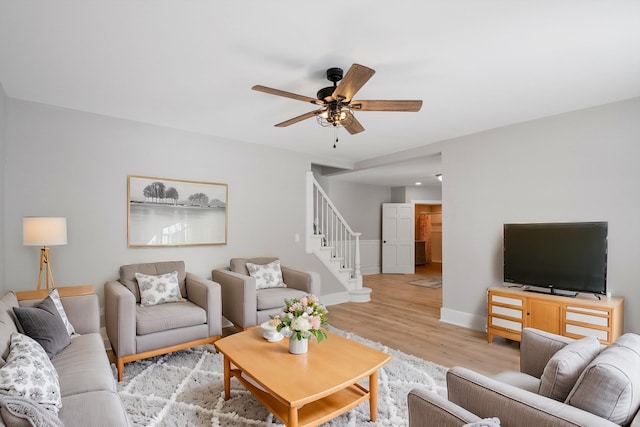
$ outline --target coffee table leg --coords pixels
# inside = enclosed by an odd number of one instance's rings
[[[369,377],[370,407],[370,421],[376,421],[377,415],[377,410],[378,388],[378,371],[373,372]]]
[[[225,354],[224,359],[224,384],[225,396],[225,400],[228,400],[230,397],[230,360]]]
[[[298,427],[298,408],[296,407],[289,407],[289,418],[287,423],[286,424],[287,427]]]

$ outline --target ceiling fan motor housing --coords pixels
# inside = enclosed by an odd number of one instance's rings
[[[328,80],[334,83],[334,87],[336,82],[342,80],[343,76],[343,69],[337,67],[333,67],[328,69],[326,75]]]
[[[323,100],[328,103],[333,102],[331,101],[335,102],[332,97],[334,90],[335,92],[335,87],[331,86],[320,89],[317,93],[317,97],[319,100]]]

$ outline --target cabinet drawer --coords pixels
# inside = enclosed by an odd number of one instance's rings
[[[508,308],[506,307],[496,306],[492,306],[491,309],[492,314],[497,315],[505,316],[514,318],[521,319],[523,318],[522,314],[522,310]]]
[[[491,326],[503,328],[516,331],[522,331],[522,323],[500,318],[494,317],[489,318],[491,322]]]
[[[573,312],[567,311],[566,314],[566,320],[569,321],[584,323],[594,325],[605,327],[608,327],[609,318],[605,317],[601,317],[593,315],[582,313]]]
[[[517,306],[522,307],[523,303],[522,299],[518,298],[512,298],[499,295],[491,295],[491,302],[494,303],[499,303],[507,305]]]
[[[601,330],[584,327],[570,324],[565,324],[565,333],[582,336],[594,336],[602,341],[608,342],[609,340],[608,332],[605,330]]]

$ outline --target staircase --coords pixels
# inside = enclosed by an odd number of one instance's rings
[[[307,199],[306,212],[306,245],[307,253],[314,253],[340,282],[348,293],[348,300],[352,302],[365,302],[370,301],[371,289],[362,286],[362,276],[360,270],[360,247],[359,238],[361,234],[353,231],[333,204],[314,177],[313,173],[309,171],[306,176],[306,195]]]

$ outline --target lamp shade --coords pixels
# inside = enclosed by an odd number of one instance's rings
[[[26,246],[42,246],[67,245],[67,227],[66,218],[62,217],[23,217],[23,244]]]

